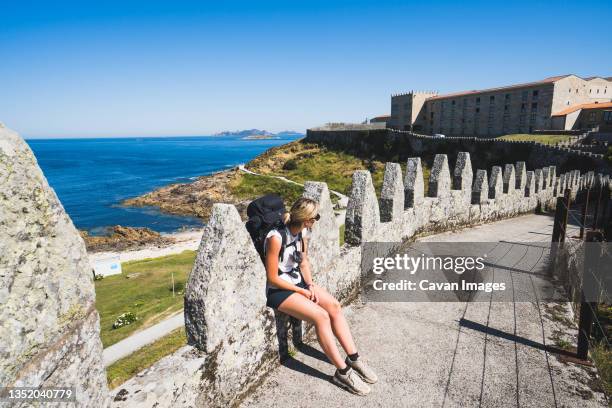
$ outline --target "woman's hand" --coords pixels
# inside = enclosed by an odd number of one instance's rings
[[[313,283],[309,287],[310,294],[311,294],[310,300],[318,304],[319,302],[319,300],[316,287]]]
[[[311,291],[307,289],[302,288],[298,288],[297,293],[298,293],[309,299],[311,299]]]

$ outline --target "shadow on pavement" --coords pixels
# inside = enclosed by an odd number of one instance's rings
[[[323,373],[323,372],[304,363],[292,357],[287,357],[281,364],[288,368],[307,375],[327,381],[331,381],[331,375]]]
[[[512,334],[496,329],[484,325],[467,319],[461,318],[459,322],[460,326],[485,333],[531,347],[551,353],[573,357],[575,354],[569,351],[550,346]]]

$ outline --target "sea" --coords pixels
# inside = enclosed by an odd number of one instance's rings
[[[113,138],[28,139],[26,141],[33,151],[44,174],[77,228],[88,231],[92,235],[102,235],[115,225],[149,228],[162,233],[202,227],[202,220],[195,217],[177,216],[163,213],[154,207],[134,208],[119,205],[124,199],[138,196],[162,186],[174,183],[187,183],[201,176],[228,169],[248,161],[270,148],[298,139],[299,135],[285,135],[270,139],[245,139],[241,136],[222,136]]]

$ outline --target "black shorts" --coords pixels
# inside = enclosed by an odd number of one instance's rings
[[[280,304],[292,294],[297,292],[290,290],[282,289],[268,288],[266,292],[267,301],[266,304],[269,307],[276,309],[280,306]],[[296,286],[307,289],[308,288],[304,281],[303,276],[302,279]]]

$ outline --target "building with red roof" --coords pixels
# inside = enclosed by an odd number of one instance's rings
[[[582,78],[572,74],[550,77],[538,81],[478,90],[473,90],[440,95],[432,91],[418,92],[413,91],[391,96],[391,117],[387,123],[387,127],[429,134],[443,134],[453,136],[467,136],[490,137],[514,133],[530,133],[536,130],[563,130],[588,128],[593,123],[588,120],[574,120],[575,112],[590,109],[578,106],[594,104],[604,104],[612,102],[612,82],[610,78],[598,77]],[[555,116],[566,110],[573,110],[567,113],[572,120],[563,121]],[[599,105],[596,110],[601,110]]]

